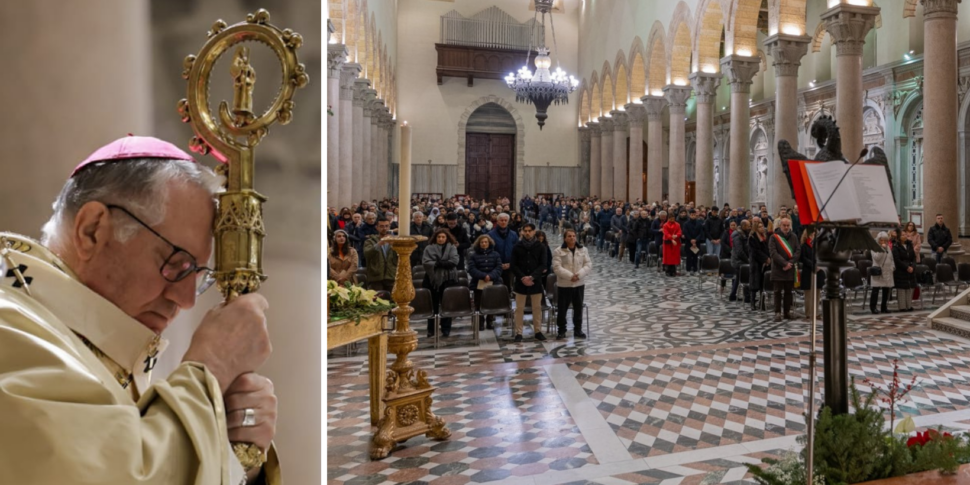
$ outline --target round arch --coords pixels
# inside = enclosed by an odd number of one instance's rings
[[[630,95],[628,69],[626,65],[626,57],[621,49],[617,54],[614,66],[614,73],[615,87],[614,94],[616,109],[619,109],[626,104],[630,102]]]
[[[725,17],[724,6],[721,0],[701,0],[695,15],[695,22],[693,30],[693,51],[691,71],[696,72],[717,73],[719,68],[722,34],[725,28]]]
[[[666,60],[667,60],[663,26],[658,20],[653,26],[650,34],[648,38],[647,51],[647,89],[650,95],[662,95],[662,90],[666,83]]]
[[[630,93],[632,102],[639,102],[640,97],[647,94],[646,65],[643,54],[643,46],[642,41],[638,35],[635,37],[631,48],[629,64],[630,68]]]
[[[688,78],[691,71],[692,33],[691,34],[692,17],[689,7],[681,0],[676,6],[669,25],[668,36],[666,44],[667,67],[666,74],[666,84],[689,85]]]
[[[515,154],[514,196],[513,201],[521,200],[524,181],[525,135],[525,126],[521,117],[513,104],[502,98],[494,95],[489,95],[477,99],[468,106],[459,119],[458,128],[458,148],[457,159],[458,163],[456,188],[458,193],[466,193],[466,184],[465,175],[466,165],[465,161],[466,149],[465,142],[468,122],[474,112],[480,107],[489,103],[497,104],[506,110],[515,121],[515,143],[516,147]]]

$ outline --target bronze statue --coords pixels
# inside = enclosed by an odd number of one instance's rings
[[[256,74],[249,60],[249,48],[245,46],[238,46],[235,53],[230,71],[234,83],[233,114],[236,127],[244,127],[256,118],[253,112],[253,91],[256,80]]]

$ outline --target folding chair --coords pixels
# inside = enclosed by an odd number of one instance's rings
[[[853,297],[857,299],[858,292],[865,289],[864,281],[861,273],[858,268],[849,268],[841,273],[842,287],[845,292],[853,291]],[[863,301],[860,306],[865,306],[865,301]]]
[[[510,293],[505,285],[493,285],[484,288],[482,292],[482,300],[479,312],[480,318],[483,316],[504,315],[506,319],[506,325],[511,328],[508,324],[512,318],[513,310],[510,299]]]
[[[474,308],[470,292],[466,286],[453,286],[445,289],[442,298],[440,310],[439,314],[435,316],[435,348],[438,348],[440,331],[440,322],[442,318],[453,318],[472,317],[473,339],[477,343],[479,339],[479,334],[478,315]]]
[[[742,292],[742,294],[749,294],[749,297],[753,299],[755,295],[750,295],[749,291],[750,285],[750,264],[742,264],[740,267],[738,277],[739,275],[739,288]],[[743,296],[739,295],[737,302],[739,302],[742,308],[744,304],[744,300]]]
[[[725,285],[732,281],[734,276],[733,271],[733,267],[730,259],[719,259],[718,282]],[[719,294],[719,298],[723,296],[724,286],[720,286],[718,290]]]
[[[717,278],[720,267],[720,261],[717,255],[710,254],[706,254],[700,257],[698,275],[699,287],[702,287],[705,278],[713,278],[717,285]]]
[[[946,296],[946,287],[957,289],[961,284],[954,278],[953,269],[950,265],[945,263],[937,265],[933,298],[931,303],[935,304],[936,295],[940,289],[944,289],[944,296]]]

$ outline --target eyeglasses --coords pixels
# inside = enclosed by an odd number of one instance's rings
[[[202,273],[201,277],[196,290],[196,296],[201,295],[215,283],[214,270],[203,266],[199,266],[195,257],[185,249],[175,245],[125,208],[117,205],[107,204],[108,209],[118,209],[140,224],[153,234],[173,248],[172,252],[164,261],[159,270],[164,279],[170,282],[178,282],[193,274]]]

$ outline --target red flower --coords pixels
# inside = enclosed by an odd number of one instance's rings
[[[912,447],[916,445],[923,446],[931,440],[929,432],[918,432],[915,436],[908,439],[906,443],[907,447]]]

